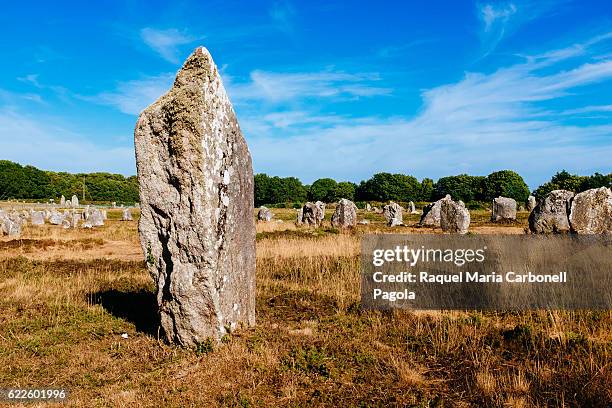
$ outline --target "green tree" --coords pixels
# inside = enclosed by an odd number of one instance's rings
[[[485,200],[492,200],[499,196],[507,197],[515,199],[519,203],[525,203],[530,193],[529,188],[521,176],[516,172],[509,170],[503,170],[488,174],[484,183],[484,196]]]
[[[449,193],[454,200],[461,200],[465,202],[469,202],[482,199],[483,193],[483,182],[485,178],[481,176],[472,176],[465,174],[459,174],[461,175],[443,177],[438,180],[435,185],[433,197],[435,199],[440,199]]]
[[[329,203],[335,201],[335,197],[334,192],[337,186],[337,182],[330,178],[322,178],[314,181],[310,187],[309,194],[309,199],[312,201],[320,201]]]
[[[356,191],[356,199],[360,201],[378,201],[382,202],[391,201],[417,201],[420,191],[420,184],[415,177],[401,174],[381,173],[377,173],[368,180],[361,182]]]
[[[581,185],[587,181],[588,177],[571,174],[565,170],[563,170],[555,174],[550,181],[540,186],[535,190],[534,194],[539,200],[551,191],[561,189],[576,192],[580,191]]]
[[[421,201],[431,201],[433,197],[434,189],[434,183],[432,179],[428,178],[424,178],[421,182],[419,196],[418,200]]]
[[[333,202],[338,201],[343,198],[351,200],[355,200],[355,193],[357,186],[355,183],[344,181],[346,182],[338,182],[333,192]]]

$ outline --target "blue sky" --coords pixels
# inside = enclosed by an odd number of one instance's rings
[[[381,171],[408,173],[420,179],[465,173],[485,175],[494,170],[515,169],[535,188],[560,169],[582,174],[612,172],[612,4],[608,1],[389,2],[295,1],[266,2],[210,1],[151,2],[143,1],[106,2],[98,6],[80,1],[24,3],[9,2],[0,17],[2,63],[0,67],[0,158],[60,171],[107,171],[134,175],[133,130],[138,113],[168,89],[183,60],[199,45],[207,46],[218,65],[253,156],[255,171],[282,176],[296,176],[308,183],[320,177],[359,181]]]

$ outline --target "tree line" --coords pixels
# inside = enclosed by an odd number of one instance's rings
[[[306,186],[296,177],[269,176],[263,173],[254,175],[255,196],[255,205],[299,205],[307,201],[335,202],[342,198],[360,202],[378,202],[399,201],[430,202],[443,197],[447,194],[466,203],[489,201],[498,196],[511,197],[521,204],[526,201],[531,191],[519,173],[509,170],[495,171],[487,176],[474,176],[465,174],[443,177],[434,182],[431,178],[425,178],[420,181],[410,175],[386,173],[378,173],[358,184],[348,181],[338,182],[330,178],[321,178]],[[85,201],[98,202],[113,202],[129,204],[139,201],[137,176],[126,177],[118,174],[102,173],[81,173],[75,174],[40,170],[32,166],[24,166],[10,161],[0,160],[0,200],[13,199],[27,199],[46,200],[64,195],[67,199],[76,194],[81,199],[85,191]],[[554,189],[564,189],[576,192],[603,186],[612,187],[612,173],[605,175],[597,173],[589,176],[578,176],[564,170],[555,174],[550,181],[537,188],[533,193],[539,199]]]
[[[78,196],[83,201],[83,192],[87,202],[113,202],[131,204],[139,201],[138,184],[136,176],[126,177],[122,175],[101,172],[95,173],[80,173],[74,174],[63,172],[54,172],[41,170],[29,165],[25,166],[10,161],[0,160],[0,200],[15,199],[30,199],[46,201],[52,198],[57,200],[62,194],[68,199],[74,195]]]
[[[434,182],[431,178],[425,178],[420,181],[413,176],[401,174],[381,173],[374,174],[370,179],[362,181],[358,184],[347,181],[337,182],[330,178],[318,179],[310,185],[304,185],[295,177],[282,178],[277,176],[272,177],[265,174],[256,174],[255,179],[255,206],[266,205],[302,203],[308,200],[312,201],[335,202],[342,198],[360,202],[372,201],[379,202],[397,201],[402,202],[430,202],[441,198],[449,194],[455,199],[467,203],[491,201],[495,197],[501,196],[513,198],[519,203],[525,203],[531,192],[524,180],[518,173],[510,170],[495,171],[487,176],[474,176],[466,174],[443,177]],[[545,183],[532,193],[539,199],[554,189],[566,189],[577,193],[591,188],[612,187],[612,174],[604,175],[597,173],[590,176],[580,176],[570,174],[564,170],[554,175],[550,182]]]

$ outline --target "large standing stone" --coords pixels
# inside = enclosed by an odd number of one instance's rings
[[[308,202],[303,206],[302,210],[302,214],[301,223],[311,226],[320,227],[324,218],[325,214],[325,204],[320,201],[315,202],[317,203]]]
[[[212,338],[218,341],[238,324],[255,325],[255,223],[252,211],[254,192],[251,156],[211,55],[205,48],[199,46],[187,60],[177,75],[172,89],[141,113],[135,129],[135,140],[141,211],[139,227],[141,243],[149,270],[156,284],[161,323],[167,338],[186,346],[193,346]]]
[[[540,200],[529,216],[529,226],[532,233],[564,233],[570,231],[569,217],[571,201],[574,195],[573,192],[565,190],[553,190]]]
[[[463,234],[467,233],[470,223],[470,213],[462,201],[455,202],[451,199],[445,199],[441,201],[440,210],[440,226],[444,232]]]
[[[527,211],[531,212],[535,207],[537,203],[536,200],[536,198],[532,195],[531,194],[528,198],[527,203]]]
[[[93,227],[99,227],[104,225],[104,216],[101,210],[97,209],[93,209],[90,213],[88,219],[86,220],[90,221]]]
[[[267,207],[263,206],[262,205],[259,209],[258,214],[258,220],[268,222],[272,220],[273,216],[272,212]]]
[[[5,235],[12,237],[18,237],[21,233],[21,223],[13,219],[8,215],[4,213],[0,213],[0,236]]]
[[[403,225],[403,211],[402,207],[398,204],[394,202],[391,202],[383,207],[383,214],[387,222],[387,225],[392,227],[394,226]]]
[[[572,201],[570,214],[569,218],[571,230],[579,234],[597,234],[612,233],[612,193],[611,189],[604,187],[596,189],[592,189],[576,194]]]
[[[512,221],[516,220],[517,204],[515,200],[511,198],[505,197],[498,197],[494,199],[493,198],[492,207],[491,221],[497,222],[500,221]]]
[[[419,225],[423,226],[436,227],[440,227],[440,213],[442,202],[446,200],[451,200],[451,195],[446,195],[445,197],[429,204],[423,209],[423,213],[420,220]]]
[[[79,201],[77,196],[75,195],[73,195],[70,201],[72,207],[75,208],[79,206]]]
[[[357,222],[357,208],[355,204],[351,201],[347,199],[341,199],[338,203],[333,214],[331,218],[331,223],[333,227],[340,228],[346,228],[355,227]]]

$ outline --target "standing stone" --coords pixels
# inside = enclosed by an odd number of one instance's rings
[[[569,218],[571,230],[579,234],[607,234],[612,233],[612,193],[611,189],[604,187],[596,189],[592,189],[576,194],[572,201],[570,214]]]
[[[462,201],[455,202],[451,199],[441,201],[440,210],[440,226],[444,232],[463,234],[467,233],[470,223],[470,213]]]
[[[135,141],[141,212],[139,227],[141,243],[149,271],[156,283],[161,325],[167,338],[184,346],[194,346],[211,338],[218,341],[229,331],[240,325],[255,325],[255,222],[252,211],[254,192],[251,156],[211,55],[205,48],[199,46],[187,60],[177,75],[172,89],[141,113],[135,129]]]
[[[366,207],[365,208],[367,212],[368,210],[368,212],[372,210],[372,208],[370,204],[371,203],[366,203]]]
[[[66,203],[66,200],[63,194],[60,199],[60,206],[63,207],[64,207]]]
[[[296,210],[296,223],[298,226],[303,224],[303,208],[300,208]]]
[[[316,227],[320,227],[324,218],[325,212],[325,204],[320,201],[315,202],[317,203],[308,202],[303,206],[302,211],[302,215],[301,222],[307,225]]]
[[[410,201],[408,204],[408,209],[411,215],[412,214],[416,214],[419,212],[417,211],[416,210],[415,205],[413,201]]]
[[[122,213],[122,217],[121,221],[131,221],[133,220],[130,208],[125,208]]]
[[[442,202],[445,201],[451,200],[451,195],[446,195],[445,197],[439,200],[429,204],[423,209],[423,213],[420,220],[419,225],[422,226],[428,226],[432,227],[441,226],[440,213]]]
[[[500,221],[516,221],[517,205],[515,200],[511,198],[503,197],[498,197],[493,199],[491,221],[497,222]]]
[[[77,196],[75,195],[73,195],[70,201],[72,207],[75,208],[79,206],[79,201]]]
[[[83,218],[81,214],[75,211],[73,211],[69,218],[68,218],[70,222],[70,227],[74,228],[78,228],[79,223]]]
[[[12,237],[16,237],[20,236],[21,232],[21,223],[12,219],[8,214],[2,213],[0,216],[0,236],[5,235]]]
[[[72,207],[72,205],[71,200],[66,200],[65,202],[65,206],[63,207]]]
[[[34,225],[38,226],[46,224],[45,223],[45,219],[44,212],[40,211],[33,211],[31,215],[31,224]]]
[[[331,223],[333,227],[340,228],[346,228],[355,227],[357,222],[357,208],[355,204],[351,201],[347,199],[341,199],[338,203],[334,212],[331,218]]]
[[[533,195],[530,195],[528,198],[526,207],[527,211],[532,212],[536,205],[537,204],[536,199]]]
[[[391,227],[396,226],[403,225],[403,211],[402,207],[398,204],[394,202],[390,202],[389,204],[384,206],[383,210],[383,214],[387,222],[387,225]]]
[[[104,224],[104,219],[102,211],[98,209],[93,209],[90,214],[87,220],[91,223],[93,227],[97,227],[105,225]]]
[[[574,195],[573,192],[565,190],[553,190],[540,200],[529,216],[529,226],[532,233],[565,233],[570,231],[569,216],[571,205],[571,201]]]
[[[54,211],[55,212],[52,212],[49,218],[49,220],[50,224],[55,225],[61,225],[65,217],[64,215]]]
[[[272,212],[266,207],[262,205],[259,209],[258,214],[258,220],[268,222],[272,220],[273,216]]]

